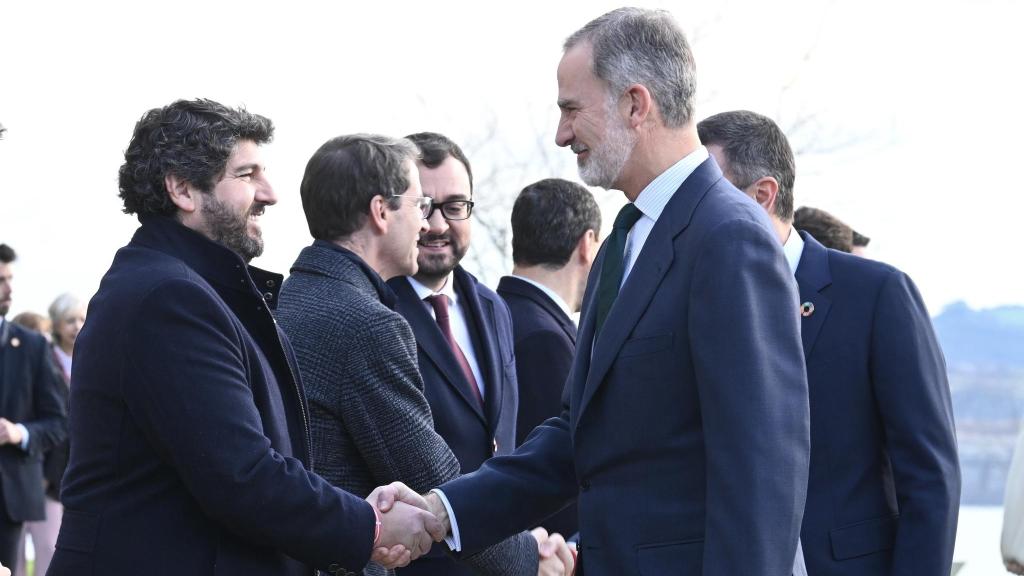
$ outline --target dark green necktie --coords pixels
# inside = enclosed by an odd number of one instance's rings
[[[619,212],[614,222],[612,232],[606,241],[608,245],[600,274],[597,295],[597,313],[595,329],[595,337],[598,335],[617,296],[622,280],[624,268],[624,254],[628,232],[642,215],[642,212],[631,203],[627,203]]]

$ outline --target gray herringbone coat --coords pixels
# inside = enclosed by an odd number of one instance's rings
[[[352,252],[318,241],[302,250],[281,290],[277,319],[293,345],[309,404],[313,460],[317,472],[334,485],[365,498],[374,488],[397,480],[422,493],[460,475],[459,464],[444,440],[436,433],[418,369],[415,337],[405,319],[382,302],[394,298],[379,276]],[[503,576],[537,574],[537,547],[533,537],[524,532],[463,561],[481,575]],[[373,562],[364,571],[368,576],[391,573]]]

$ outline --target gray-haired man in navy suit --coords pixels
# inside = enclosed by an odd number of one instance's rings
[[[700,137],[729,180],[766,209],[800,289],[802,338],[808,373],[811,422],[810,478],[800,539],[809,574],[817,576],[947,576],[950,572],[959,505],[960,477],[949,389],[944,360],[921,297],[910,278],[891,266],[826,248],[811,236],[793,229],[795,158],[784,134],[770,118],[748,111],[720,113],[697,124]]]

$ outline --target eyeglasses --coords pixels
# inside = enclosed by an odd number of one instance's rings
[[[422,196],[415,198],[410,198],[402,196],[395,196],[393,197],[405,201],[409,201],[420,210],[422,219],[428,219],[432,212],[433,198],[426,196]]]
[[[447,202],[434,203],[426,213],[425,218],[429,219],[436,210],[440,210],[443,217],[447,220],[465,220],[469,218],[472,212],[474,206],[474,202],[470,200],[452,200]]]

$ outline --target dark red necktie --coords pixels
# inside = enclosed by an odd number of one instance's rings
[[[468,382],[473,393],[480,405],[484,405],[483,399],[475,377],[465,355],[455,339],[451,330],[448,303],[448,297],[444,295],[433,295],[425,298],[431,305],[435,313],[436,322],[449,345],[455,358]]]

